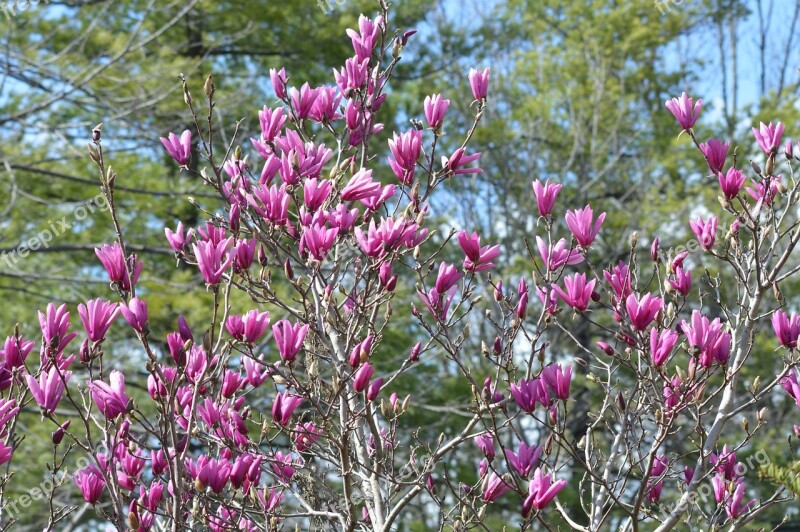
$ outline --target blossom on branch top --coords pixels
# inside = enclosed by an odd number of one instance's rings
[[[168,138],[160,137],[161,142],[171,157],[182,166],[184,166],[188,163],[191,153],[192,136],[191,131],[187,129],[179,137],[173,133],[168,133]]]
[[[673,98],[665,102],[666,106],[677,120],[683,129],[686,130],[693,128],[699,116],[703,100],[699,98],[693,105],[693,101],[684,91],[680,98]]]
[[[490,72],[490,68],[486,68],[482,72],[471,67],[468,77],[473,96],[475,100],[484,100],[487,96]]]
[[[753,135],[761,149],[769,156],[774,155],[779,147],[780,147],[782,135],[784,131],[784,126],[781,122],[765,124],[762,121],[758,129],[752,128]]]

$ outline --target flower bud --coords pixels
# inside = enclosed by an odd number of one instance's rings
[[[615,351],[611,345],[603,341],[597,341],[596,344],[605,354],[609,356],[613,356]]]
[[[650,248],[650,257],[653,262],[659,262],[659,249],[660,241],[657,236],[653,241]]]
[[[208,75],[207,79],[205,80],[204,87],[204,91],[207,97],[210,98],[212,97],[215,91],[215,87],[212,81],[212,75]]]
[[[63,439],[63,438],[71,423],[71,420],[67,420],[58,427],[52,434],[52,441],[54,445],[59,445]]]
[[[416,362],[419,358],[421,350],[421,342],[419,342],[413,346],[410,353],[409,357],[409,361],[412,362]]]

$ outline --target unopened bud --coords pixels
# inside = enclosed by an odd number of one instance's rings
[[[767,159],[765,167],[765,175],[769,176],[773,176],[774,166],[774,155],[770,155]]]
[[[760,376],[756,376],[753,381],[750,388],[751,393],[756,394],[760,387]]]
[[[52,441],[54,445],[59,445],[63,439],[63,438],[71,423],[71,420],[67,420],[58,427],[52,434]]]
[[[400,408],[401,412],[405,412],[410,404],[411,396],[412,395],[407,395],[403,401]]]
[[[211,98],[213,95],[215,91],[215,87],[212,81],[212,75],[209,75],[206,80],[204,86],[204,91],[207,97]]]
[[[101,162],[100,161],[100,157],[99,153],[93,144],[89,143],[87,145],[90,157],[93,158],[91,159],[97,163]]]
[[[100,123],[94,127],[92,131],[92,140],[95,142],[100,142],[101,138],[101,133],[103,125],[104,124]]]
[[[294,272],[289,258],[287,258],[284,265],[284,272],[288,280],[293,280],[294,276]]]

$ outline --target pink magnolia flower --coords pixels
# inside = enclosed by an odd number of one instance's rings
[[[787,375],[780,380],[780,384],[789,395],[795,400],[797,405],[800,406],[800,385],[797,378],[795,370],[791,370]]]
[[[287,97],[286,90],[286,85],[288,80],[284,67],[279,70],[272,68],[269,72],[274,91],[276,95],[279,99],[284,99]]]
[[[710,367],[716,361],[722,364],[726,364],[730,353],[731,334],[723,332],[721,320],[717,317],[713,322],[701,314],[698,310],[694,310],[691,317],[691,322],[681,321],[681,329],[686,337],[688,344],[696,349],[699,353],[699,364],[704,367]]]
[[[283,184],[279,187],[273,184],[271,187],[263,186],[254,187],[252,194],[246,195],[246,200],[253,209],[266,220],[268,220],[278,226],[286,225],[288,218],[288,213],[290,198],[286,190],[286,184]]]
[[[304,340],[309,329],[309,325],[300,323],[293,324],[288,320],[281,320],[273,325],[273,335],[282,359],[288,362],[293,360],[302,347]]]
[[[131,269],[131,278],[129,279],[126,267],[126,262],[121,248],[119,243],[115,242],[111,245],[105,244],[100,248],[95,248],[95,252],[105,269],[111,282],[119,285],[120,289],[124,291],[131,291],[131,284],[136,285],[143,266],[141,261],[137,261],[137,257],[134,253],[130,255],[127,262]]]
[[[322,434],[322,428],[317,426],[312,422],[308,422],[301,424],[297,423],[293,436],[293,441],[298,452],[305,452],[309,450],[319,438]]]
[[[317,97],[308,116],[313,120],[320,123],[334,121],[343,117],[338,111],[342,96],[337,90],[336,86],[322,86],[317,89]]]
[[[368,81],[368,71],[369,59],[367,58],[360,60],[356,57],[352,57],[347,59],[341,71],[333,69],[333,72],[336,83],[342,93],[346,95],[348,90],[356,90],[362,87]]]
[[[486,68],[481,72],[471,67],[468,77],[473,96],[475,100],[484,100],[487,96],[489,79],[490,75],[490,68]]]
[[[182,133],[180,137],[171,132],[168,134],[168,138],[160,137],[161,142],[171,157],[183,167],[187,164],[191,154],[192,135],[190,130],[187,129]]]
[[[294,87],[289,89],[288,94],[297,117],[302,120],[309,117],[315,102],[319,95],[319,89],[311,88],[307,82],[302,85],[300,90]]]
[[[735,487],[732,495],[727,498],[725,506],[727,516],[731,519],[737,519],[746,513],[750,507],[756,504],[757,500],[752,499],[744,504],[744,484],[742,479],[740,479],[735,483]]]
[[[323,260],[335,242],[339,232],[337,227],[329,228],[319,225],[303,228],[303,232],[301,236],[299,249],[301,253],[307,252],[315,259],[319,261]]]
[[[691,129],[695,124],[699,116],[702,106],[702,99],[698,99],[694,106],[692,98],[688,97],[684,91],[680,98],[673,98],[665,102],[666,106],[678,121],[682,128],[685,130]]]
[[[479,152],[467,155],[465,149],[466,148],[457,148],[449,158],[442,156],[442,168],[450,171],[454,176],[457,175],[481,173],[483,170],[479,167],[468,167],[467,165],[477,160],[481,157],[481,153]]]
[[[375,371],[373,367],[367,362],[363,363],[354,374],[353,383],[353,387],[356,392],[362,392],[366,390]]]
[[[244,386],[245,380],[240,372],[230,369],[226,369],[222,377],[222,386],[220,391],[226,399],[230,398]]]
[[[800,317],[793,312],[789,318],[783,310],[777,310],[772,317],[772,325],[779,342],[782,346],[792,349],[797,348],[798,337],[800,337]]]
[[[171,248],[176,252],[181,252],[195,234],[194,229],[190,229],[186,233],[183,223],[179,222],[175,231],[173,232],[170,228],[165,228],[165,234]]]
[[[486,477],[483,483],[483,492],[482,499],[486,504],[494,501],[510,490],[512,486],[502,477],[497,475],[497,473],[492,472],[490,476]]]
[[[6,445],[4,442],[0,442],[0,466],[10,461],[13,455],[14,448],[10,445]]]
[[[105,301],[98,299],[86,301],[86,305],[78,304],[78,312],[89,340],[96,343],[102,340],[113,322],[119,314],[118,304]]]
[[[4,362],[4,366],[8,369],[21,368],[25,368],[25,360],[35,345],[33,341],[27,341],[17,336],[8,336],[5,341],[2,350],[0,350],[0,356]]]
[[[490,462],[493,460],[496,454],[494,446],[494,440],[491,434],[492,433],[484,432],[474,437],[474,440],[477,447]]]
[[[536,239],[538,249],[541,257],[546,268],[551,271],[555,271],[565,265],[572,265],[581,263],[584,259],[582,255],[576,250],[569,249],[567,242],[563,238],[554,244],[547,245],[541,237],[537,236]]]
[[[207,284],[211,285],[215,285],[219,283],[224,273],[232,263],[234,259],[234,255],[230,250],[234,240],[233,237],[229,237],[216,244],[211,241],[202,241],[192,244],[198,267]]]
[[[723,194],[727,199],[732,200],[738,195],[746,179],[746,177],[742,171],[732,167],[723,175],[721,171],[717,173],[720,187]]]
[[[535,410],[537,402],[541,403],[545,405],[550,403],[549,396],[543,380],[539,379],[526,380],[522,378],[518,384],[511,383],[510,387],[512,396],[520,408],[526,412],[530,413]]]
[[[758,213],[762,205],[771,205],[775,197],[777,197],[780,191],[778,186],[782,180],[782,176],[779,175],[770,177],[766,182],[754,182],[752,187],[745,187],[746,192],[757,202],[753,209],[753,213]]]
[[[522,441],[520,441],[517,454],[510,449],[505,449],[505,456],[510,465],[523,477],[528,477],[538,463],[543,447],[541,446],[528,446]]]
[[[560,399],[565,401],[569,398],[572,373],[572,366],[563,367],[559,364],[553,364],[544,368],[541,373],[541,378],[553,394]]]
[[[753,134],[757,142],[766,155],[774,155],[779,147],[780,147],[782,135],[784,131],[784,126],[781,122],[777,122],[774,126],[771,121],[768,125],[761,122],[758,129],[752,128]]]
[[[522,513],[523,517],[527,517],[534,508],[540,511],[544,509],[557,495],[566,485],[566,480],[559,480],[552,483],[550,475],[543,475],[541,467],[534,472],[534,477],[529,486],[528,495],[524,501],[522,507]]]
[[[533,191],[537,202],[537,206],[540,216],[545,217],[550,215],[554,206],[557,197],[563,185],[556,183],[552,183],[552,185],[548,179],[543,186],[540,181],[536,180],[532,184]]]
[[[413,129],[399,135],[394,134],[392,139],[388,141],[391,154],[388,159],[389,164],[397,178],[404,184],[410,184],[413,178],[417,162],[421,153],[422,141],[422,132]]]
[[[284,107],[279,107],[273,110],[264,105],[262,110],[258,111],[258,116],[261,129],[261,137],[263,142],[272,142],[280,132],[287,118],[284,113]]]
[[[383,17],[379,16],[374,21],[361,14],[359,17],[359,31],[347,28],[346,32],[352,43],[356,58],[360,61],[371,58],[373,50],[377,42],[378,37],[383,26]]]
[[[116,370],[111,370],[109,377],[110,385],[100,380],[96,380],[88,382],[88,386],[90,390],[93,401],[104,416],[109,419],[113,419],[127,411],[130,400],[125,390],[125,378],[123,374]]]
[[[16,399],[0,399],[0,435],[5,436],[7,432],[7,425],[16,415],[21,410],[16,404]]]
[[[678,339],[678,333],[669,329],[665,329],[659,332],[657,327],[653,327],[650,332],[650,349],[652,361],[655,366],[661,366],[667,361]]]
[[[222,458],[218,459],[201,456],[198,460],[198,469],[196,477],[196,481],[202,486],[209,487],[215,493],[220,493],[224,488],[230,478],[232,464],[226,459]]]
[[[350,365],[354,368],[359,367],[362,362],[366,362],[368,360],[372,350],[372,346],[374,339],[374,335],[370,334],[361,342],[355,345],[350,354],[349,359]]]
[[[450,103],[450,100],[441,98],[443,97],[439,94],[435,94],[431,96],[426,96],[424,103],[424,114],[431,128],[436,129],[440,128],[443,122],[444,117]]]
[[[586,204],[585,209],[570,211],[565,215],[566,223],[576,240],[581,247],[586,248],[591,245],[599,231],[607,213],[604,212],[599,215],[593,226],[593,213],[590,206]]]
[[[614,292],[614,301],[615,305],[620,301],[625,300],[632,292],[632,284],[630,270],[628,266],[624,261],[620,260],[618,264],[613,269],[603,271],[604,277]]]
[[[596,281],[595,278],[588,282],[585,273],[578,273],[564,278],[566,290],[557,285],[553,285],[553,289],[559,297],[569,306],[578,311],[585,311],[588,307]]]
[[[79,488],[84,499],[88,504],[95,505],[99,500],[105,486],[105,480],[100,470],[94,465],[89,466],[80,470],[74,474],[73,479],[75,485]]]
[[[392,184],[381,187],[377,195],[366,197],[360,200],[363,205],[371,211],[375,211],[389,199],[395,195],[396,191],[396,185]]]
[[[701,247],[707,251],[711,250],[715,242],[718,221],[715,216],[711,216],[707,221],[703,221],[699,216],[696,221],[690,221],[690,227],[697,237]]]
[[[397,284],[398,276],[392,274],[392,263],[389,261],[384,261],[379,268],[379,279],[382,285],[386,290],[390,292],[394,290]]]
[[[654,320],[663,307],[663,299],[655,296],[648,292],[641,299],[637,298],[635,294],[630,294],[626,299],[626,309],[631,320],[633,326],[636,330],[641,331],[645,330],[650,323]]]
[[[127,304],[123,302],[119,307],[119,309],[125,319],[137,332],[142,333],[146,330],[148,319],[148,310],[146,301],[137,297],[133,297]]]
[[[354,174],[346,186],[341,190],[341,197],[344,201],[367,200],[375,197],[381,194],[382,189],[381,184],[372,178],[372,170],[362,169]]]
[[[655,456],[650,474],[650,478],[647,483],[647,498],[652,503],[657,503],[660,499],[663,483],[663,479],[661,477],[667,469],[668,462],[666,455]]]
[[[274,420],[281,426],[286,426],[290,421],[291,417],[295,410],[303,401],[303,397],[291,394],[287,391],[282,393],[278,393],[272,407],[272,415]]]
[[[461,277],[461,274],[455,266],[453,265],[442,262],[439,267],[437,278],[435,284],[436,290],[441,294],[446,292],[456,285]]]
[[[46,308],[45,314],[38,310],[38,317],[44,346],[60,354],[77,335],[75,332],[69,333],[68,330],[70,325],[69,320],[70,314],[67,310],[66,304],[62,304],[57,309],[53,303],[49,303]]]
[[[262,353],[256,360],[248,356],[243,356],[242,363],[245,369],[245,373],[247,381],[252,387],[257,387],[264,383],[270,376],[270,370],[265,367],[264,356]]]
[[[655,237],[651,243],[650,252],[650,257],[653,262],[659,262],[659,257],[660,241],[659,237]]]
[[[231,335],[236,339],[240,341],[246,341],[250,343],[255,343],[263,336],[269,324],[269,313],[266,311],[260,312],[256,309],[254,309],[243,315],[231,315],[226,321],[226,328]]]
[[[710,171],[715,174],[719,173],[723,170],[729,149],[730,143],[722,141],[718,139],[712,138],[705,143],[700,143],[699,148],[705,157]]]
[[[242,272],[248,270],[254,261],[256,252],[256,247],[258,244],[258,240],[254,238],[249,240],[245,239],[237,240],[235,245],[231,252],[234,259],[233,265],[236,272]]]
[[[692,284],[691,273],[690,271],[686,271],[679,265],[674,272],[675,279],[669,279],[668,281],[672,287],[682,295],[687,296],[691,289]]]
[[[328,180],[318,180],[317,178],[307,179],[303,186],[304,200],[305,205],[313,212],[320,208],[325,202],[329,196],[332,190],[332,183]]]
[[[500,245],[480,247],[480,238],[477,232],[473,232],[470,236],[466,231],[462,230],[457,237],[458,242],[466,256],[464,263],[464,270],[478,272],[493,268],[495,266],[491,261],[500,256]]]
[[[38,381],[31,375],[25,376],[28,387],[36,403],[48,414],[52,414],[60,401],[65,388],[65,383],[70,379],[72,372],[66,371],[59,374],[59,369],[55,366],[51,366],[48,370],[44,370],[40,373]]]
[[[366,397],[368,401],[372,401],[376,400],[379,395],[384,383],[384,378],[377,378],[371,382],[367,390]]]

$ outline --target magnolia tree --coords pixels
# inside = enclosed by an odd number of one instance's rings
[[[800,318],[785,314],[779,285],[800,268],[790,263],[800,235],[797,182],[777,175],[779,166],[792,172],[792,145],[785,145],[786,163],[777,158],[783,126],[770,124],[753,131],[766,161],[746,173],[728,160],[728,142],[699,142],[692,131],[702,105],[685,96],[666,103],[702,155],[721,190],[719,214],[689,222],[698,239],[694,254],[664,252],[655,238],[648,256],[632,238],[629,258],[604,271],[590,251],[606,217],[588,206],[567,212],[558,207],[559,183],[532,183],[539,219],[530,260],[535,275],[504,284],[492,273],[502,252],[469,229],[442,233],[428,226],[430,198],[443,183],[480,170],[468,144],[488,102],[489,69],[469,72],[475,125],[442,157],[442,134],[450,101],[437,94],[424,99],[425,122],[391,137],[387,162],[374,156],[379,113],[401,51],[413,32],[390,32],[386,8],[348,33],[355,52],[328,87],[294,83],[283,69],[269,73],[280,105],[259,111],[261,134],[252,140],[252,158],[231,147],[220,154],[214,128],[214,86],[209,76],[200,105],[184,80],[184,96],[195,128],[160,140],[185,172],[196,140],[199,144],[199,178],[223,203],[197,208],[209,217],[203,227],[166,229],[166,237],[178,260],[197,268],[214,299],[210,323],[190,323],[176,315],[177,331],[152,330],[148,323],[147,291],[136,284],[145,265],[128,251],[115,202],[116,176],[105,156],[98,127],[89,146],[117,239],[96,250],[115,295],[78,304],[79,326],[65,306],[49,305],[40,315],[39,362],[26,358],[36,345],[16,332],[3,345],[0,461],[13,472],[25,450],[16,424],[22,408],[37,405],[43,422],[53,426],[47,529],[62,528],[78,508],[56,504],[56,494],[76,488],[99,519],[123,530],[273,530],[285,527],[381,531],[401,528],[410,505],[421,505],[437,527],[490,529],[486,517],[502,506],[505,521],[528,530],[565,522],[576,530],[638,529],[737,528],[791,495],[780,489],[754,498],[747,484],[754,468],[736,459],[767,422],[763,404],[786,392],[800,404],[800,386],[795,375]],[[402,422],[425,395],[399,397],[393,388],[400,377],[433,359],[447,364],[471,385],[473,397],[462,426],[435,438]],[[120,365],[107,355],[106,334],[121,313],[146,361],[148,397],[131,401]],[[739,376],[752,357],[755,336],[770,320],[778,339],[783,369],[746,384]],[[587,388],[594,398],[585,435],[578,439],[569,430],[571,387]],[[381,346],[391,327],[402,327],[419,338],[399,364]],[[692,291],[692,266],[702,261],[721,271]],[[493,331],[476,358],[469,327]],[[237,291],[252,301],[252,311],[239,315],[230,310]],[[591,346],[570,332],[579,319],[592,329]],[[476,473],[464,480],[452,472],[465,462]],[[442,260],[448,248],[464,255],[455,265]],[[12,499],[4,497],[5,522],[10,524]],[[568,492],[575,504],[560,502]],[[80,470],[69,470],[79,456]]]

